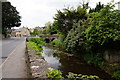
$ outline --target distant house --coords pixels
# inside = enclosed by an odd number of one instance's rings
[[[12,30],[11,36],[16,37],[25,37],[30,36],[30,32],[29,32],[28,28],[22,27],[24,28],[20,28],[18,29]]]
[[[37,27],[33,28],[30,28],[29,30],[30,32],[34,32],[35,29],[39,31],[42,31],[46,28],[44,27]]]
[[[34,32],[34,28],[30,28],[29,30],[30,32]]]
[[[39,30],[37,31],[45,30],[45,27],[36,27],[35,29]]]

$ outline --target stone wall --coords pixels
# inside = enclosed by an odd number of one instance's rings
[[[36,78],[35,80],[37,80],[37,78],[38,78],[43,79],[47,79],[48,78],[46,74],[46,70],[47,71],[52,68],[48,65],[47,61],[45,61],[45,59],[41,56],[43,55],[38,55],[34,53],[38,52],[36,50],[32,50],[27,47],[27,52],[26,50],[27,56],[28,61],[27,59],[27,61],[28,67],[30,71],[30,78]]]
[[[112,63],[119,63],[120,65],[120,50],[106,50],[104,54],[104,58],[107,62]]]

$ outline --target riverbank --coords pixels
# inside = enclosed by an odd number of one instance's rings
[[[69,71],[70,72],[77,74],[90,75],[94,75],[98,76],[103,79],[106,80],[112,80],[111,76],[109,75],[99,68],[88,64],[84,61],[78,57],[76,56],[74,55],[76,54],[70,54],[66,52],[60,50],[60,48],[58,48],[48,45],[50,46],[45,46],[43,47],[43,51],[42,55],[44,58],[53,69],[55,69],[60,70],[63,74],[63,76],[68,75]]]
[[[75,54],[71,53],[70,55],[74,55],[78,57],[79,55],[79,58],[83,60],[89,64],[90,65],[98,67],[106,73],[110,75],[111,77],[112,78],[116,80],[119,80],[120,70],[120,64],[116,63],[110,63],[104,60],[102,56],[103,55],[96,54],[98,55],[89,55],[91,54],[87,55],[81,55],[83,56],[73,53]],[[54,49],[61,50],[62,50],[66,52],[65,50],[61,48],[56,45],[51,45],[57,48]],[[86,60],[84,59],[87,58]],[[50,45],[49,44],[49,46],[50,46]],[[100,61],[99,62],[99,60],[100,60]]]
[[[35,54],[38,52],[35,50],[33,50],[27,47],[27,54],[26,52],[27,57],[28,61],[27,59],[27,63],[29,70],[30,74],[30,78],[40,78],[40,79],[44,78],[48,78],[46,74],[46,71],[48,71],[50,67],[50,65],[49,67],[47,63],[41,55],[40,55]]]
[[[79,57],[75,54],[70,53],[66,52],[63,51],[65,50],[59,50],[62,48],[58,47],[56,49],[55,45],[54,47],[49,45],[49,46],[42,45],[43,41],[43,39],[37,38],[34,38],[30,39],[28,43],[27,43],[30,49],[27,51],[31,51],[27,53],[30,53],[28,54],[30,58],[29,59],[31,75],[32,75],[32,78],[42,78],[42,75],[46,74],[45,75],[47,78],[46,73],[42,74],[40,70],[39,70],[41,65],[42,66],[44,63],[50,66],[51,67],[45,68],[47,69],[42,71],[46,72],[48,70],[50,69],[48,68],[56,69],[62,72],[64,77],[65,76],[68,75],[69,72],[71,72],[76,74],[89,75],[87,76],[92,75],[98,76],[104,80],[114,80],[111,77],[111,76],[101,69],[95,66],[87,64],[83,59]],[[43,58],[43,63],[42,61]],[[42,68],[40,69],[42,70]]]

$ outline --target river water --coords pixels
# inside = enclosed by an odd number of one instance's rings
[[[99,68],[89,65],[79,58],[73,55],[66,53],[62,51],[60,51],[56,49],[55,49],[52,47],[48,47],[44,46],[43,48],[43,52],[42,55],[47,62],[48,62],[49,66],[50,66],[54,69],[56,69],[60,70],[63,74],[63,76],[68,74],[68,72],[72,72],[77,74],[92,75],[96,75],[105,80],[112,80],[110,75],[109,75],[103,71]]]

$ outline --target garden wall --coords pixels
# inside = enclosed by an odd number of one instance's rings
[[[120,50],[106,50],[104,53],[104,58],[107,62],[112,63],[119,63],[120,65]]]

